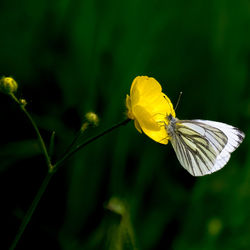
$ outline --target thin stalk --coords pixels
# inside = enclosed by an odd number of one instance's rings
[[[21,237],[25,230],[32,217],[33,214],[46,189],[53,175],[53,172],[48,172],[47,175],[41,185],[34,199],[25,216],[23,219],[22,223],[19,228],[18,232],[10,248],[10,250],[14,250]]]
[[[10,248],[11,250],[15,248],[19,241],[25,229],[30,221],[33,214],[40,200],[46,189],[53,174],[53,171],[50,170],[53,169],[53,165],[51,163],[49,155],[46,146],[38,128],[35,122],[25,107],[26,104],[23,103],[17,99],[15,95],[12,92],[10,95],[15,102],[19,105],[21,109],[25,114],[31,123],[37,135],[39,143],[41,147],[42,153],[44,154],[45,158],[48,168],[48,173],[38,191],[31,205],[22,221],[21,225],[13,242]]]
[[[59,166],[60,166],[69,158],[74,154],[84,147],[100,138],[101,137],[110,132],[121,126],[126,125],[130,120],[131,119],[127,119],[123,121],[106,130],[102,132],[98,135],[91,138],[85,142],[81,144],[76,146],[76,148],[71,151],[66,153],[59,161],[54,164],[54,170],[57,170]]]
[[[85,122],[80,129],[76,134],[70,145],[66,148],[65,152],[63,153],[61,158],[65,155],[69,153],[80,138],[89,126],[89,123],[87,122]]]
[[[39,143],[41,147],[43,153],[45,157],[47,165],[49,169],[53,167],[52,166],[48,152],[43,139],[35,122],[27,110],[26,111],[25,105],[24,105],[16,98],[14,94],[11,94],[11,96],[19,105],[22,110],[28,118],[30,121],[33,127],[34,128],[38,138]]]
[[[61,159],[62,158],[69,153],[78,140],[80,138],[82,134],[81,130],[79,130],[76,134],[74,138],[70,144],[66,149],[62,155]]]
[[[39,142],[44,155],[46,160],[47,166],[50,167],[51,165],[50,159],[48,154],[47,149],[44,142],[43,138],[42,138],[37,126],[33,119],[25,108],[25,107],[20,106],[22,107],[21,108],[24,112],[32,124],[32,125],[34,128],[38,137]]]
[[[55,131],[53,131],[51,135],[49,146],[49,150],[48,151],[50,159],[51,159],[52,156],[54,152],[55,140]]]
[[[17,234],[10,248],[10,250],[16,249],[15,248],[30,221],[35,210],[44,193],[45,192],[50,181],[55,172],[65,161],[82,148],[101,137],[117,128],[128,123],[130,119],[125,120],[104,131],[98,135],[79,145],[77,145],[75,149],[66,152],[62,158],[54,165],[52,165],[46,146],[37,126],[35,122],[29,113],[26,109],[24,104],[17,99],[14,94],[10,94],[14,101],[18,103],[20,107],[30,121],[35,130],[38,137],[39,142],[47,163],[48,167],[48,172],[35,197],[31,205],[23,219]],[[54,139],[54,134],[52,134],[52,142]],[[74,143],[79,135],[77,135],[76,139],[72,142]]]

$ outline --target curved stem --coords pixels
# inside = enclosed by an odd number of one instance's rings
[[[55,141],[55,131],[53,131],[51,135],[49,146],[49,150],[48,151],[50,159],[51,161],[52,154],[53,156]]]
[[[50,159],[48,154],[47,149],[44,142],[43,138],[42,138],[37,126],[33,119],[25,108],[25,107],[20,106],[22,107],[21,108],[24,112],[30,121],[35,130],[38,137],[39,142],[44,155],[46,160],[47,166],[50,167],[51,165]]]
[[[82,134],[80,129],[76,134],[74,138],[70,144],[63,153],[61,157],[61,159],[70,152],[73,147],[76,143]]]
[[[46,146],[37,126],[35,122],[29,113],[26,109],[24,104],[23,104],[16,98],[14,94],[11,94],[11,96],[14,100],[14,101],[18,103],[20,107],[30,121],[35,130],[38,137],[39,142],[47,163],[48,167],[48,172],[35,197],[31,205],[22,221],[22,223],[14,240],[10,248],[10,250],[16,249],[15,248],[19,241],[22,235],[31,219],[33,214],[43,195],[46,190],[49,183],[53,175],[58,168],[60,166],[69,158],[78,151],[82,148],[94,141],[115,129],[123,125],[127,124],[130,120],[131,119],[127,119],[123,121],[104,131],[98,135],[81,144],[76,146],[76,148],[70,151],[67,151],[61,159],[54,165],[52,165]]]
[[[47,165],[49,169],[53,167],[51,163],[49,155],[43,139],[37,126],[35,122],[27,110],[26,111],[25,105],[24,105],[17,99],[13,93],[12,92],[11,96],[19,105],[22,110],[28,118],[36,132],[38,139],[40,145],[43,153],[45,157]]]
[[[132,121],[129,119],[127,119],[123,121],[106,130],[102,132],[98,135],[91,138],[85,142],[81,144],[76,146],[76,148],[71,151],[66,153],[59,161],[54,164],[54,169],[57,170],[59,166],[60,166],[69,158],[74,154],[87,145],[95,141],[106,134],[123,125],[125,125],[130,121]]]
[[[22,223],[19,228],[18,232],[10,248],[10,250],[16,249],[15,248],[21,237],[28,224],[29,223],[34,212],[46,189],[53,175],[53,172],[48,172],[48,173],[41,185],[34,199],[25,216],[23,219]]]
[[[48,168],[48,173],[38,191],[31,205],[22,221],[22,222],[15,238],[10,248],[11,249],[15,249],[15,248],[19,241],[23,233],[31,219],[32,216],[40,200],[46,189],[53,174],[53,172],[49,170],[53,169],[47,149],[43,139],[37,126],[35,122],[29,113],[26,109],[24,104],[16,98],[16,97],[12,92],[10,95],[15,102],[19,105],[21,109],[25,114],[31,123],[37,135],[39,143],[41,147],[41,149],[45,157]]]

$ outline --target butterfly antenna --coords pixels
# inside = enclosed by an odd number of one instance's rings
[[[176,112],[176,110],[178,106],[183,92],[180,92],[179,95],[176,105],[174,109]]]

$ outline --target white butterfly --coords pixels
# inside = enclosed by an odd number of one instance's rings
[[[194,176],[201,176],[210,174],[222,168],[229,161],[230,155],[240,144],[246,135],[238,129],[232,126],[219,122],[204,120],[179,120],[170,115],[166,118],[170,121],[168,125],[164,125],[170,137],[170,140],[175,151],[178,159],[183,167],[191,174]]]

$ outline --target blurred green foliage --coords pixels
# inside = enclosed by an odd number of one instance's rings
[[[100,118],[100,127],[87,130],[84,138],[91,136],[125,118],[125,97],[135,76],[140,75],[154,76],[162,85],[164,91],[174,104],[181,90],[183,94],[176,116],[184,120],[197,118],[221,121],[237,126],[246,133],[246,138],[242,145],[233,155],[226,167],[217,173],[199,178],[192,177],[181,167],[170,145],[163,146],[138,133],[132,123],[115,131],[77,153],[54,177],[19,244],[17,249],[47,249],[135,249],[250,249],[250,141],[248,137],[250,112],[250,79],[249,75],[250,63],[250,3],[246,1],[219,0],[205,1],[194,0],[190,1],[147,1],[137,0],[117,1],[83,0],[34,1],[2,0],[0,4],[0,74],[13,76],[19,84],[18,96],[27,100],[27,107],[31,112],[48,144],[52,130],[56,131],[54,160],[59,158],[80,127],[86,112],[96,111]],[[0,181],[2,202],[1,223],[6,235],[1,241],[3,248],[10,246],[23,216],[27,210],[46,173],[45,161],[40,155],[32,127],[11,99],[1,94],[0,101],[1,122]],[[126,216],[118,214],[106,205],[115,196],[124,207]]]

